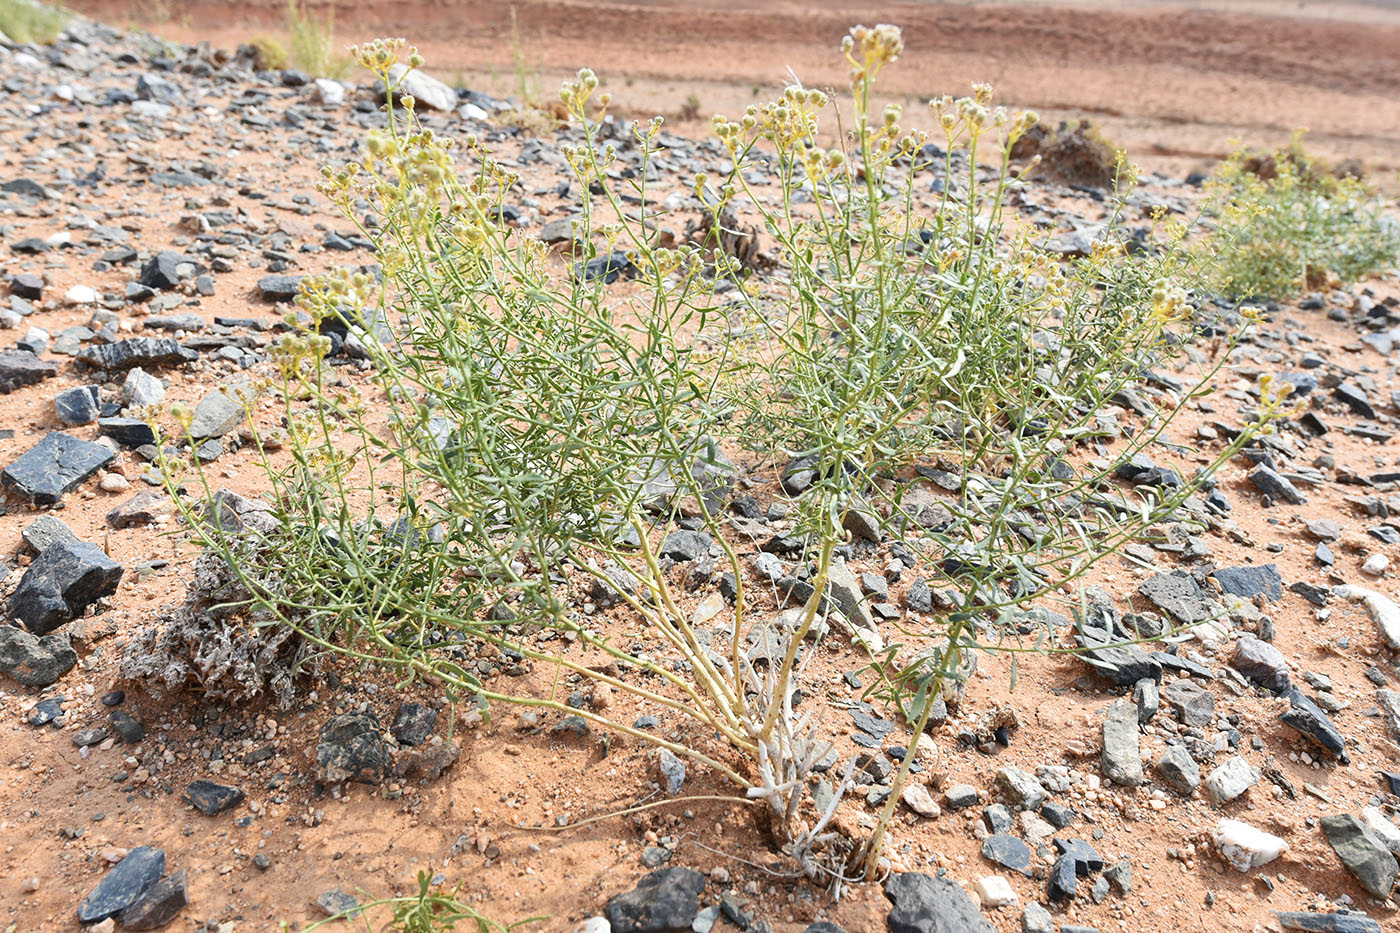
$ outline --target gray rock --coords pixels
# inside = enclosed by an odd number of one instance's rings
[[[1329,752],[1343,764],[1349,761],[1344,737],[1320,707],[1294,686],[1284,694],[1290,702],[1290,709],[1279,716],[1279,720],[1300,733],[1313,743]]]
[[[1237,799],[1260,780],[1260,774],[1250,766],[1247,760],[1239,756],[1234,756],[1215,768],[1206,778],[1205,783],[1212,800],[1219,806]]]
[[[979,801],[980,795],[976,788],[967,784],[956,784],[947,788],[945,792],[945,799],[950,809],[962,809],[976,805]]]
[[[160,929],[174,920],[188,903],[186,872],[182,870],[163,879],[151,887],[118,916],[123,930],[136,931],[146,931]]]
[[[77,360],[94,368],[112,372],[121,372],[138,366],[154,368],[167,365],[175,365],[199,359],[198,354],[184,349],[174,340],[167,338],[137,337],[122,340],[111,344],[87,346],[76,356]]]
[[[1154,718],[1160,707],[1160,690],[1157,682],[1150,678],[1142,678],[1134,684],[1133,700],[1137,708],[1139,724],[1146,724]]]
[[[44,635],[79,615],[95,601],[115,591],[124,571],[122,565],[111,559],[97,546],[84,542],[60,542],[48,547],[30,564],[11,598],[9,613],[35,635]]]
[[[659,748],[658,753],[658,769],[661,774],[666,793],[674,795],[682,789],[686,776],[686,766],[684,761],[666,748]]]
[[[1022,873],[1027,877],[1031,877],[1031,850],[1022,840],[1007,834],[995,834],[988,837],[983,843],[981,850],[982,856],[1005,868]]]
[[[1273,499],[1295,505],[1305,504],[1307,500],[1297,489],[1293,483],[1269,467],[1261,463],[1249,473],[1249,478],[1258,490]]]
[[[33,353],[26,350],[14,350],[0,353],[0,394],[8,394],[22,387],[37,384],[56,375],[58,371],[57,365],[51,361],[41,359]]]
[[[1208,620],[1217,614],[1217,607],[1201,590],[1193,577],[1187,572],[1178,570],[1167,574],[1159,574],[1143,582],[1139,588],[1139,593],[1180,624],[1190,624]]]
[[[905,596],[905,606],[909,611],[919,613],[928,613],[932,611],[932,593],[927,581],[920,577],[911,584]]]
[[[874,627],[874,620],[858,580],[842,559],[833,559],[828,575],[828,595],[842,613],[852,624],[862,628],[869,629]]]
[[[1162,688],[1162,697],[1176,712],[1180,721],[1189,726],[1205,727],[1214,721],[1214,696],[1210,691],[1190,679],[1176,679]]]
[[[391,768],[391,754],[383,738],[378,718],[371,712],[350,712],[333,717],[322,728],[317,749],[318,779],[327,785],[350,781],[369,784],[379,784]]]
[[[1383,842],[1360,820],[1349,813],[1323,817],[1320,822],[1326,838],[1345,866],[1371,895],[1383,900],[1389,898],[1399,870],[1396,859]]]
[[[1275,912],[1282,929],[1306,931],[1310,933],[1383,933],[1383,929],[1377,921],[1359,912],[1318,913],[1302,912]]]
[[[1213,575],[1225,593],[1247,599],[1261,596],[1270,601],[1281,598],[1283,589],[1282,580],[1276,565],[1271,563],[1263,565],[1220,568],[1214,571]]]
[[[143,846],[133,849],[111,869],[78,906],[78,919],[82,924],[94,923],[116,915],[130,907],[160,879],[165,867],[165,852],[160,849]]]
[[[215,816],[236,806],[246,798],[246,794],[239,788],[203,779],[199,779],[187,785],[182,795],[184,800],[208,816]]]
[[[64,425],[76,426],[89,424],[98,419],[101,411],[97,401],[96,386],[81,386],[59,392],[54,398],[55,415]]]
[[[1046,790],[1034,776],[1014,766],[1008,766],[997,770],[995,777],[996,785],[1012,804],[1027,810],[1036,810],[1044,803],[1048,796]]]
[[[122,385],[121,396],[126,405],[135,407],[159,405],[165,398],[166,388],[163,382],[157,377],[144,371],[138,366],[128,371]]]
[[[710,536],[700,532],[685,530],[680,530],[670,533],[663,542],[658,552],[660,556],[668,558],[678,563],[694,561],[708,554],[712,542]]]
[[[1050,911],[1036,901],[1029,901],[1024,908],[1022,915],[1022,933],[1055,933],[1055,927],[1054,918]]]
[[[257,285],[260,295],[265,299],[273,301],[290,301],[296,297],[299,290],[302,277],[293,275],[281,275],[276,274],[264,276],[258,280]]]
[[[173,82],[153,73],[144,73],[138,77],[136,92],[139,99],[172,106],[184,103],[184,95],[180,87]]]
[[[414,746],[424,743],[434,730],[438,721],[438,712],[430,706],[410,701],[401,704],[396,713],[390,729],[392,735],[401,745]]]
[[[605,907],[605,914],[613,933],[690,933],[692,922],[700,911],[699,896],[706,884],[705,876],[689,868],[675,867],[656,870],[642,878],[633,890],[610,898]]]
[[[334,888],[324,892],[315,899],[315,903],[327,917],[343,915],[347,918],[352,918],[358,915],[360,905],[358,900],[354,895],[344,892],[339,888]]]
[[[1251,635],[1243,635],[1237,640],[1231,666],[1250,681],[1275,693],[1285,693],[1291,685],[1288,661],[1276,647]]]
[[[1199,786],[1200,780],[1199,766],[1183,746],[1173,745],[1166,748],[1156,763],[1157,775],[1171,788],[1184,796],[1189,795]]]
[[[391,69],[388,76],[396,97],[409,94],[415,98],[415,110],[448,111],[456,110],[457,105],[457,95],[450,86],[418,69],[410,70],[403,64],[396,64]]]
[[[26,544],[36,553],[41,553],[52,544],[60,542],[78,542],[78,538],[62,521],[52,514],[41,514],[22,531],[22,537]]]
[[[1101,768],[1105,776],[1116,784],[1131,786],[1140,785],[1145,779],[1141,760],[1138,713],[1136,705],[1129,700],[1121,699],[1111,704],[1107,712],[1103,726],[1103,747],[1101,753]]]
[[[0,672],[29,687],[47,687],[76,665],[79,658],[66,637],[56,633],[40,637],[12,625],[0,625]]]
[[[157,437],[152,427],[142,419],[122,417],[99,418],[98,429],[100,434],[111,438],[124,448],[133,449],[148,445],[156,445]]]
[[[237,428],[244,420],[246,411],[242,403],[230,397],[221,391],[215,391],[204,398],[196,408],[191,421],[189,432],[192,437],[198,440],[222,437]]]
[[[887,918],[888,933],[995,933],[995,927],[981,915],[972,898],[951,879],[913,872],[894,874],[885,884],[884,894],[893,906]]]

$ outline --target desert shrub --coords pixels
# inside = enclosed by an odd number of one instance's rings
[[[1083,260],[1062,261],[1002,217],[1013,177],[1008,150],[1035,119],[990,106],[990,89],[933,102],[941,146],[902,126],[898,108],[871,109],[876,78],[903,48],[897,28],[855,29],[845,43],[854,98],[843,146],[823,149],[818,122],[835,109],[824,93],[799,88],[714,127],[733,173],[692,182],[710,222],[691,228],[699,241],[663,248],[656,223],[660,119],[633,127],[634,162],[618,172],[618,143],[603,139],[607,99],[588,70],[560,92],[576,127],[563,151],[581,191],[575,233],[583,251],[562,277],[547,246],[499,221],[515,177],[470,136],[461,149],[415,122],[410,97],[368,136],[359,162],[325,168],[322,190],[358,223],[369,206],[384,279],[345,270],[306,280],[299,302],[305,330],[274,345],[276,395],[289,436],[284,458],[263,458],[272,492],[272,528],[247,530],[196,520],[191,531],[238,575],[249,607],[320,649],[434,680],[480,699],[541,707],[638,738],[714,769],[763,804],[776,840],[809,874],[843,880],[855,855],[874,865],[880,831],[861,848],[827,829],[855,762],[820,813],[808,798],[808,776],[831,747],[818,710],[794,708],[806,670],[836,626],[870,654],[882,694],[921,731],[936,700],[979,648],[1021,647],[1018,608],[1072,583],[1125,540],[1167,516],[1252,435],[1245,431],[1199,474],[1165,487],[1120,488],[1113,466],[1148,448],[1227,356],[1196,372],[1197,381],[1137,396],[1144,374],[1184,358],[1197,312],[1180,281],[1189,260],[1177,229],[1130,256],[1114,223]],[[956,596],[954,611],[895,646],[828,605],[853,516],[908,541]],[[724,447],[781,463],[802,454],[803,490],[792,486],[806,574],[753,593],[724,512],[736,474]],[[690,724],[664,738],[557,695],[575,681],[623,691]],[[780,261],[779,275],[761,279],[738,257],[758,254],[724,234],[744,197]],[[917,479],[927,462],[954,467],[959,485],[936,501],[948,517],[925,529]],[[325,354],[338,341],[371,362],[366,388],[338,379]],[[385,82],[401,44],[381,39],[356,53]],[[761,160],[779,175],[776,205],[746,187]],[[611,636],[579,603],[619,606],[625,637]],[[478,662],[491,657],[535,681],[482,676]],[[727,571],[730,599],[687,595]],[[1111,459],[1091,460],[1080,451],[1090,440],[1114,447]],[[935,205],[921,203],[930,172],[942,182]],[[1260,421],[1268,422],[1280,399],[1265,393]],[[988,157],[1000,168],[984,183],[976,167]],[[167,459],[171,487],[188,479]],[[774,615],[773,597],[796,605]],[[1041,631],[1027,650],[1052,645]]]
[[[255,52],[255,65],[257,70],[284,70],[292,66],[292,60],[285,43],[281,39],[272,36],[260,35],[251,39],[249,44]]]
[[[56,40],[68,22],[70,14],[61,8],[31,0],[0,0],[0,34],[17,43],[49,44]]]
[[[1113,190],[1124,167],[1124,153],[1106,139],[1099,127],[1088,121],[1067,121],[1054,128],[1037,123],[1029,127],[1013,142],[1010,155],[1016,161],[1034,160],[1032,171],[1035,175],[1065,184],[1095,187]]]
[[[1206,213],[1216,223],[1203,248],[1212,256],[1217,288],[1239,297],[1284,298],[1334,282],[1354,282],[1400,259],[1400,223],[1384,215],[1382,202],[1352,170],[1333,174],[1305,151],[1298,137],[1291,145],[1270,154],[1240,148],[1223,163],[1207,182],[1208,198]]]
[[[288,0],[286,18],[290,47],[290,61],[298,68],[318,77],[343,77],[354,63],[337,48],[334,35],[334,7],[328,7],[325,15],[320,15],[308,8],[304,0]]]

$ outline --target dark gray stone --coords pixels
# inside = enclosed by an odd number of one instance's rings
[[[1180,721],[1189,726],[1205,727],[1214,720],[1214,694],[1191,679],[1177,679],[1167,684],[1161,691],[1163,700],[1176,712]]]
[[[78,906],[78,920],[85,924],[98,922],[126,910],[160,879],[165,867],[165,852],[160,849],[143,846],[133,849],[113,867]]]
[[[1101,753],[1101,768],[1105,777],[1117,784],[1128,786],[1136,786],[1142,784],[1144,780],[1140,749],[1138,712],[1135,704],[1125,699],[1119,699],[1109,706],[1103,725],[1103,745]]]
[[[435,709],[416,702],[403,702],[395,715],[390,732],[399,744],[412,746],[421,744],[426,741],[433,731],[438,721],[438,714]]]
[[[678,563],[694,561],[708,554],[711,543],[709,535],[699,532],[684,530],[679,530],[669,534],[663,542],[659,551],[660,555]]]
[[[29,687],[47,687],[76,665],[79,658],[66,637],[55,633],[40,637],[11,625],[0,625],[0,672]]]
[[[1356,817],[1350,814],[1324,816],[1319,822],[1328,841],[1344,865],[1371,895],[1383,900],[1389,898],[1399,869],[1396,859],[1381,839]]]
[[[1261,462],[1249,474],[1249,478],[1258,490],[1273,499],[1295,505],[1305,504],[1307,500],[1297,489],[1293,483]]]
[[[215,391],[204,398],[196,408],[191,421],[190,434],[194,439],[201,439],[221,437],[237,428],[243,421],[246,413],[243,404],[220,391]]]
[[[187,785],[182,795],[183,799],[208,816],[215,816],[236,806],[246,798],[246,794],[239,788],[203,779],[199,779]]]
[[[193,260],[173,251],[160,251],[143,264],[138,277],[139,283],[149,288],[161,290],[170,290],[178,287],[182,279],[180,266],[184,265],[192,275],[196,265]]]
[[[163,879],[151,887],[118,916],[123,930],[134,931],[146,931],[159,929],[174,920],[188,903],[186,872],[182,870]]]
[[[52,432],[0,473],[0,484],[36,505],[53,505],[60,501],[62,497],[112,461],[116,455],[105,446],[82,440],[60,432]]]
[[[1200,784],[1200,774],[1199,765],[1182,745],[1172,745],[1167,747],[1156,763],[1157,774],[1165,784],[1184,796],[1189,796]]]
[[[887,918],[888,933],[995,933],[995,927],[981,915],[975,903],[963,889],[949,878],[913,872],[894,874],[885,884],[884,894],[893,906]]]
[[[1031,851],[1023,841],[1014,836],[999,833],[989,836],[983,843],[981,850],[982,856],[1007,869],[1019,872],[1027,876],[1031,876]]]
[[[54,362],[41,359],[31,352],[24,350],[13,350],[0,353],[0,394],[8,394],[22,387],[37,384],[56,375],[59,369]]]
[[[1361,913],[1340,913],[1276,912],[1276,916],[1282,929],[1306,931],[1310,933],[1384,933],[1379,922]]]
[[[379,719],[371,712],[352,712],[333,717],[322,728],[317,751],[318,777],[323,783],[332,784],[350,781],[369,784],[379,784],[391,768],[391,754],[382,736]]]
[[[176,340],[168,338],[136,337],[122,340],[115,343],[89,346],[85,348],[76,356],[77,360],[94,368],[112,372],[120,372],[134,367],[153,368],[165,365],[175,365],[199,359],[197,353],[183,349]]]
[[[61,542],[48,547],[29,566],[11,598],[9,613],[35,635],[44,635],[79,615],[95,601],[114,592],[125,569],[105,554],[100,547],[84,542]]]
[[[658,869],[643,877],[633,890],[610,898],[604,912],[614,933],[690,933],[693,920],[700,911],[699,896],[707,882],[700,872],[681,867]]]
[[[257,286],[260,294],[264,299],[278,302],[285,301],[290,301],[297,296],[302,276],[273,274],[265,276],[259,279]]]
[[[1248,599],[1261,596],[1270,601],[1281,598],[1283,590],[1282,580],[1276,565],[1271,563],[1266,565],[1219,568],[1213,574],[1225,593]]]
[[[90,424],[99,417],[101,410],[98,404],[96,386],[79,386],[60,392],[54,398],[55,413],[59,420],[66,425],[75,426]]]
[[[1315,744],[1329,752],[1344,764],[1349,761],[1345,739],[1335,725],[1320,707],[1295,686],[1290,688],[1284,695],[1290,702],[1291,708],[1279,716],[1280,721],[1299,732]]]
[[[1237,640],[1234,656],[1230,662],[1232,667],[1250,681],[1275,693],[1284,693],[1291,685],[1288,662],[1282,652],[1271,644],[1249,635],[1244,635]]]
[[[141,723],[125,712],[118,710],[110,714],[109,721],[117,735],[127,744],[135,745],[145,740],[146,733]]]
[[[1167,574],[1159,574],[1143,582],[1139,587],[1139,593],[1180,624],[1190,624],[1208,620],[1217,614],[1217,607],[1201,590],[1193,577],[1187,572],[1178,570]]]
[[[157,444],[157,437],[152,427],[141,419],[122,417],[99,418],[98,427],[99,433],[112,438],[122,447],[133,449],[147,445]]]

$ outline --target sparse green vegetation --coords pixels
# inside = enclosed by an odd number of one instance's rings
[[[477,933],[506,933],[527,927],[544,919],[536,917],[506,925],[488,918],[461,900],[462,886],[449,890],[434,884],[430,872],[420,871],[417,879],[418,891],[413,894],[371,901],[352,910],[333,915],[306,928],[307,933],[326,927],[333,927],[344,921],[361,921],[370,933],[376,930],[371,918],[380,918],[387,911],[390,915],[380,930],[384,933],[443,933],[450,930],[473,930]]]
[[[1272,153],[1257,153],[1242,147],[1226,160],[1208,182],[1209,200],[1206,211],[1216,224],[1205,245],[1216,270],[1215,284],[1224,292],[1239,297],[1284,298],[1325,286],[1356,281],[1400,260],[1400,223],[1383,215],[1381,202],[1362,180],[1343,173],[1339,178],[1305,151],[1299,135],[1290,146]]]
[[[308,7],[304,0],[287,0],[287,24],[291,50],[291,62],[298,68],[314,76],[338,78],[348,73],[354,63],[337,47],[334,37],[334,9],[329,7],[324,15],[319,15]]]
[[[0,33],[17,43],[49,44],[56,40],[68,22],[70,14],[61,8],[31,0],[0,0]]]
[[[562,149],[575,177],[578,264],[561,277],[548,248],[498,220],[517,177],[472,138],[455,148],[390,103],[387,128],[370,132],[358,163],[326,167],[322,190],[357,224],[370,206],[383,281],[347,270],[305,280],[299,306],[314,326],[273,346],[280,375],[270,384],[289,434],[285,458],[265,457],[275,530],[256,536],[193,520],[194,534],[239,573],[255,623],[289,626],[317,648],[436,682],[481,702],[525,704],[648,742],[718,773],[764,807],[775,841],[806,873],[836,885],[871,874],[930,710],[979,650],[1054,651],[1059,637],[1024,609],[1070,589],[1094,564],[1166,517],[1278,414],[1284,396],[1264,387],[1258,422],[1176,483],[1123,488],[1114,468],[1150,446],[1229,358],[1221,352],[1179,385],[1128,404],[1147,367],[1189,362],[1193,325],[1212,308],[1196,300],[1184,229],[1166,227],[1134,254],[1116,218],[1132,179],[1121,178],[1113,218],[1080,259],[1049,253],[1003,209],[1016,186],[1010,150],[1036,120],[992,105],[990,88],[932,102],[938,144],[873,102],[877,77],[903,50],[895,27],[857,28],[845,42],[854,102],[839,118],[850,137],[827,149],[819,127],[837,108],[822,92],[790,86],[778,100],[713,123],[732,169],[724,178],[694,177],[693,193],[709,219],[694,242],[661,246],[651,160],[660,153],[661,119],[634,127],[641,168],[615,181],[615,150],[601,135],[609,100],[586,70],[560,96],[583,141]],[[871,691],[916,727],[879,826],[865,839],[844,838],[829,826],[851,770],[819,811],[807,781],[832,744],[817,703],[795,704],[809,665],[835,639],[862,648],[877,680]],[[896,537],[948,594],[948,608],[886,645],[841,584],[850,529]],[[783,477],[793,514],[794,577],[755,587],[726,512],[736,472],[726,448],[779,470],[798,457],[803,478]],[[654,734],[563,695],[585,687],[624,692],[682,724]],[[367,391],[343,385],[326,361],[333,331],[372,362]],[[400,47],[383,39],[358,51],[359,62],[385,83]],[[781,275],[757,276],[756,232],[765,232]],[[777,204],[749,187],[761,163],[776,173]],[[935,465],[957,485],[935,494],[917,471]],[[166,458],[168,482],[214,491]],[[594,612],[611,605],[623,615],[622,640]],[[478,660],[506,660],[513,676],[483,676]],[[733,219],[741,202],[759,216],[747,235]],[[930,172],[942,183],[936,204],[922,203]],[[604,287],[623,275],[632,282],[621,294]],[[727,599],[710,584],[729,573]]]

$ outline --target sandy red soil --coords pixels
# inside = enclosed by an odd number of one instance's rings
[[[405,2],[311,4],[312,9],[334,9],[337,35],[347,43],[383,34],[402,35],[423,49],[433,70],[490,93],[518,93],[517,63],[534,93],[549,97],[560,79],[583,65],[596,69],[621,106],[640,112],[676,113],[690,94],[697,96],[704,119],[716,111],[734,112],[797,75],[810,86],[844,86],[844,74],[831,52],[850,25],[888,20],[903,27],[907,48],[905,66],[890,72],[884,91],[908,100],[964,91],[974,80],[994,83],[1004,101],[1059,119],[1093,117],[1113,140],[1146,165],[1182,170],[1227,151],[1233,138],[1278,145],[1297,128],[1308,128],[1315,148],[1330,155],[1359,157],[1391,177],[1400,167],[1400,11],[1391,3],[1359,4],[1256,2],[1217,4],[1234,12],[1187,3],[1069,4],[864,3],[715,0],[588,3],[580,0],[520,0],[512,3],[412,0]],[[78,0],[71,6],[112,22],[146,22],[175,39],[226,44],[283,29],[282,0],[160,0]]]

